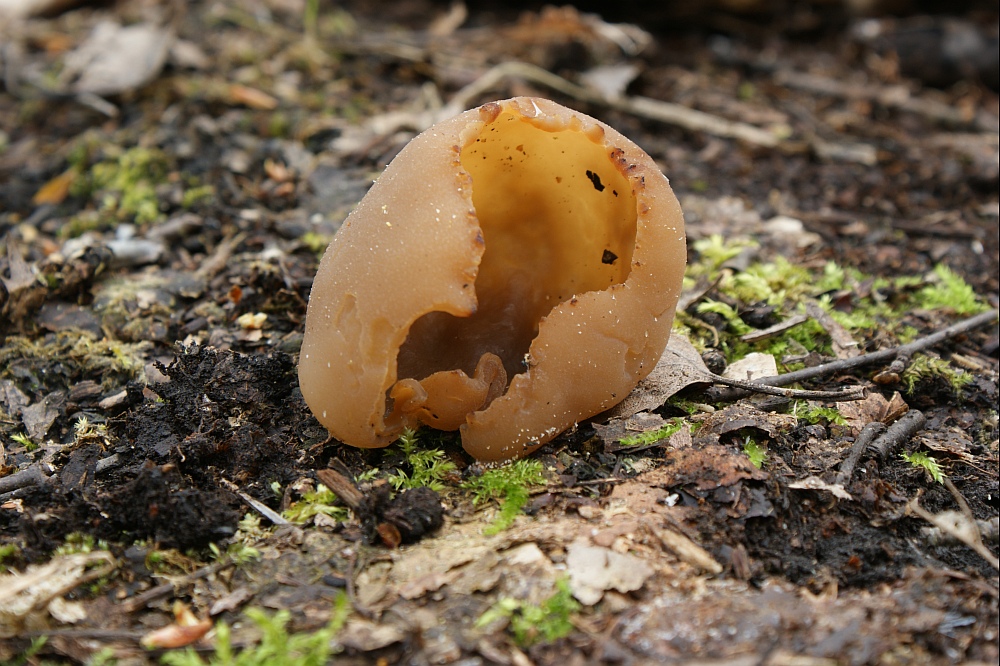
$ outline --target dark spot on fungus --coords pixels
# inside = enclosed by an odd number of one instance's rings
[[[610,250],[604,249],[602,256],[602,264],[613,265],[618,257],[615,253]]]
[[[586,175],[591,181],[595,189],[599,192],[603,191],[605,187],[601,182],[599,175],[592,171],[586,170]]]

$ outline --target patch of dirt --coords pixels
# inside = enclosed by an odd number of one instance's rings
[[[19,658],[36,636],[49,635],[41,656],[57,663],[83,663],[102,647],[129,663],[156,663],[160,653],[139,647],[146,632],[173,622],[175,600],[201,618],[230,623],[236,646],[251,646],[261,636],[242,613],[248,607],[290,611],[290,631],[319,630],[346,594],[353,614],[336,637],[339,663],[658,663],[704,659],[775,664],[827,658],[844,664],[997,661],[998,573],[981,554],[912,512],[912,501],[933,514],[962,509],[994,553],[998,512],[997,322],[952,337],[924,353],[972,378],[963,385],[942,374],[882,384],[871,381],[890,361],[804,381],[804,389],[867,386],[869,399],[835,417],[837,402],[770,396],[710,405],[701,360],[721,374],[740,340],[721,311],[698,311],[706,299],[726,305],[756,334],[799,311],[757,298],[737,299],[701,274],[681,319],[690,331],[687,371],[654,378],[619,412],[580,424],[537,452],[545,474],[510,527],[498,530],[502,496],[475,503],[467,485],[489,472],[463,453],[454,434],[420,433],[418,450],[440,449],[439,491],[393,489],[416,465],[399,447],[357,451],[330,439],[301,399],[295,366],[318,255],[382,168],[446,103],[496,65],[520,59],[581,86],[597,72],[618,81],[624,97],[672,103],[774,136],[773,143],[663,121],[630,107],[523,76],[499,79],[468,99],[468,106],[510,95],[543,95],[597,117],[636,140],[664,168],[685,209],[691,264],[704,263],[715,235],[741,249],[717,268],[754,286],[753,262],[808,270],[806,282],[827,278],[833,262],[850,274],[845,286],[809,296],[845,318],[871,303],[886,308],[850,333],[810,318],[773,358],[781,372],[885,348],[944,329],[964,316],[945,307],[909,309],[887,322],[883,313],[942,280],[934,266],[948,266],[994,309],[1000,300],[998,86],[986,56],[996,57],[997,7],[977,2],[930,20],[907,2],[899,14],[860,18],[838,3],[714,3],[621,3],[601,18],[568,8],[470,2],[466,16],[438,1],[322,4],[318,23],[309,28],[300,2],[94,3],[0,27],[5,71],[0,118],[0,565],[23,573],[50,562],[61,586],[32,585],[21,615],[0,613],[0,660]],[[80,50],[104,22],[149,29],[141,71],[104,53],[138,84],[81,96]],[[550,640],[516,640],[516,619],[553,599],[565,579],[579,604],[564,633]],[[923,411],[923,426],[842,468],[865,427],[888,425],[906,409]],[[959,68],[941,45],[946,31],[987,47]],[[74,556],[106,549],[115,557],[112,573],[91,578]],[[295,526],[280,515],[323,496],[322,509]],[[952,487],[899,456],[927,452]],[[333,469],[344,473],[337,500],[323,494]],[[14,608],[11,580],[0,580],[0,608]],[[685,428],[661,439],[650,435],[677,417]],[[490,609],[508,609],[499,622],[476,623]],[[210,652],[214,633],[195,644]],[[821,347],[840,334],[848,344]]]

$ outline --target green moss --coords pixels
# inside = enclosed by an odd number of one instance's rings
[[[0,544],[0,572],[6,572],[8,569],[8,561],[17,557],[20,553],[20,547],[13,543],[8,543],[4,544]]]
[[[50,381],[56,379],[55,368],[67,387],[85,376],[101,377],[103,388],[108,389],[118,386],[126,381],[141,377],[144,369],[144,353],[150,346],[148,342],[129,344],[106,338],[98,340],[92,333],[75,330],[66,330],[35,339],[18,336],[8,338],[4,347],[0,348],[0,376],[13,377],[10,369],[12,361],[17,360],[17,364],[22,373],[29,370],[33,376],[46,376]]]
[[[338,521],[344,521],[350,516],[347,508],[339,504],[339,498],[324,485],[318,484],[315,490],[303,494],[301,499],[291,504],[281,515],[291,522],[301,524],[320,514],[326,515]]]
[[[270,113],[268,120],[268,124],[267,131],[269,136],[277,138],[283,138],[288,136],[291,128],[291,122],[287,114],[277,110]]]
[[[936,482],[943,484],[945,476],[938,462],[934,458],[923,452],[918,452],[911,453],[902,453],[901,458],[912,466],[924,469]]]
[[[766,461],[768,455],[766,446],[758,443],[750,437],[746,437],[742,449],[744,453],[748,457],[750,461],[756,468],[760,469]]]
[[[183,195],[181,205],[183,209],[189,209],[198,203],[205,200],[211,199],[215,194],[215,188],[211,185],[201,185],[187,188]]]
[[[920,307],[927,309],[945,309],[965,316],[977,314],[988,310],[989,306],[976,296],[973,290],[959,275],[943,264],[939,264],[934,269],[934,274],[939,281],[935,284],[926,286],[917,293],[916,300]]]
[[[973,381],[972,375],[961,369],[955,367],[945,360],[937,357],[924,354],[916,354],[902,374],[902,381],[908,393],[913,393],[920,383],[935,378],[940,378],[947,382],[956,395],[961,393],[962,389]]]
[[[230,561],[239,566],[260,558],[261,554],[259,550],[242,542],[238,541],[228,545],[224,552],[216,543],[209,543],[209,548],[212,554],[213,559],[217,561]]]
[[[299,240],[317,256],[321,256],[329,244],[331,237],[317,232],[309,231],[302,235]]]
[[[739,255],[745,248],[758,246],[753,241],[745,240],[729,240],[718,234],[714,234],[709,237],[695,241],[692,246],[699,256],[698,261],[690,265],[688,269],[692,275],[714,274],[723,264]]]
[[[166,156],[159,150],[140,147],[134,147],[116,155],[110,156],[94,165],[75,181],[71,190],[74,195],[96,199],[100,210],[122,220],[133,220],[139,223],[153,222],[161,218],[156,186],[165,181],[169,169]]]
[[[680,430],[685,425],[686,421],[680,418],[674,418],[669,420],[665,425],[657,429],[622,438],[618,442],[623,446],[628,447],[649,445],[668,438]]]
[[[76,532],[67,535],[63,544],[55,549],[54,555],[88,554],[96,550],[108,550],[108,543],[102,540],[96,540],[92,535]]]
[[[411,471],[398,470],[387,478],[396,490],[426,486],[438,492],[444,489],[444,479],[456,471],[456,465],[448,459],[444,451],[440,449],[432,449],[418,450],[416,431],[407,429],[399,438],[400,448]]]
[[[511,598],[503,598],[496,603],[477,620],[476,626],[481,628],[503,619],[509,620],[508,628],[517,646],[528,647],[541,643],[550,643],[566,636],[573,630],[571,616],[580,609],[580,605],[573,597],[568,581],[561,577],[556,583],[556,592],[540,605],[531,604]]]
[[[821,424],[847,425],[847,421],[837,409],[815,405],[803,400],[797,400],[793,405],[791,414],[811,425]]]
[[[161,657],[161,662],[170,666],[320,666],[327,664],[333,651],[332,642],[343,627],[350,611],[346,595],[342,593],[337,596],[329,622],[324,628],[315,632],[289,633],[287,626],[291,618],[290,611],[282,610],[270,615],[259,609],[249,608],[243,615],[256,625],[260,632],[260,640],[237,651],[232,644],[231,630],[226,622],[217,623],[215,629],[215,652],[205,660],[192,648],[188,647],[183,651],[168,652]]]
[[[733,307],[723,302],[706,299],[696,307],[699,313],[712,313],[720,315],[725,321],[734,334],[739,335],[743,335],[752,331],[753,329],[743,321]]]
[[[33,441],[32,438],[25,433],[16,433],[11,435],[10,436],[11,440],[24,447],[26,451],[33,451],[38,448],[38,444]]]
[[[500,468],[488,470],[481,475],[463,483],[462,488],[473,493],[473,503],[477,506],[486,502],[496,500],[500,500],[500,510],[493,523],[484,532],[489,535],[498,533],[508,528],[522,511],[528,500],[531,486],[545,485],[544,468],[538,460],[522,459]]]

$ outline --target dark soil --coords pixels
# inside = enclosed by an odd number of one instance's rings
[[[889,400],[895,391],[928,418],[919,438],[900,443],[885,460],[867,455],[842,488],[852,499],[788,484],[815,475],[830,483],[855,437],[841,425],[796,419],[774,407],[720,421],[683,446],[664,441],[633,451],[604,446],[592,423],[582,423],[538,452],[550,481],[511,530],[485,537],[489,521],[459,484],[483,472],[451,435],[421,434],[421,446],[440,447],[455,465],[439,495],[424,488],[393,496],[385,480],[355,486],[365,499],[353,522],[320,519],[274,528],[256,543],[261,559],[238,567],[210,564],[213,546],[224,553],[251,508],[239,492],[279,513],[317,488],[317,469],[412,471],[397,447],[365,452],[332,441],[307,408],[297,387],[296,362],[318,252],[385,165],[411,136],[428,89],[446,100],[497,62],[523,59],[574,81],[596,65],[636,64],[640,71],[625,91],[765,128],[782,126],[787,137],[772,148],[692,130],[569,98],[531,82],[504,80],[470,103],[528,93],[546,96],[600,118],[637,142],[662,166],[685,208],[690,245],[713,234],[760,240],[752,261],[783,259],[814,271],[831,261],[872,276],[852,293],[829,294],[845,312],[864,298],[899,303],[911,293],[874,286],[874,277],[927,276],[937,264],[949,265],[994,309],[1000,288],[996,3],[963,3],[943,16],[938,3],[889,3],[901,13],[860,19],[838,3],[648,3],[580,6],[651,31],[654,45],[628,56],[573,14],[550,25],[535,4],[471,3],[463,26],[434,37],[427,28],[448,2],[321,4],[318,43],[303,38],[300,3],[260,1],[248,3],[96,3],[0,29],[9,76],[0,95],[0,444],[0,545],[12,547],[0,563],[18,571],[50,561],[60,546],[90,537],[117,557],[118,567],[100,586],[80,585],[67,598],[83,602],[86,617],[73,626],[42,614],[24,625],[0,617],[0,660],[16,658],[36,635],[50,635],[45,658],[80,664],[102,646],[137,664],[157,658],[137,647],[140,636],[171,621],[170,601],[181,598],[200,616],[237,621],[244,605],[291,610],[293,631],[322,628],[340,591],[349,593],[355,618],[338,640],[346,663],[661,663],[699,659],[778,664],[825,657],[843,664],[997,662],[998,571],[965,544],[930,534],[928,521],[906,510],[911,499],[933,514],[959,509],[954,494],[898,454],[930,449],[981,526],[999,515],[996,322],[937,346],[938,356],[968,365],[974,380],[959,390],[937,375],[907,388],[868,382],[884,365],[812,382],[814,390],[865,383]],[[568,637],[518,647],[503,627],[477,628],[474,621],[500,597],[544,601],[577,538],[648,560],[657,571],[640,588],[614,592],[578,613]],[[115,112],[41,84],[58,78],[66,56],[105,18],[170,26],[181,39],[161,70],[136,89],[106,95]],[[96,180],[100,168],[139,148],[152,166],[125,189],[152,188],[152,220],[125,209],[125,193]],[[905,325],[927,335],[960,319],[953,312],[922,310],[871,330],[860,351],[886,349]],[[710,575],[656,540],[664,525],[701,546],[723,571]],[[411,112],[397,132],[368,132],[359,143],[345,141],[365,120],[390,111]],[[766,329],[785,315],[764,303],[738,303],[744,323]],[[941,44],[954,29],[978,36],[980,50],[958,60]],[[760,224],[781,215],[802,221],[801,231],[767,235]],[[748,436],[767,444],[768,462],[758,470],[742,451]],[[147,259],[136,258],[123,227],[159,248]],[[721,345],[705,356],[721,372],[728,351]],[[63,173],[74,183],[40,196]],[[670,404],[657,411],[667,418],[688,413]],[[708,314],[699,321],[721,330],[726,321]],[[184,196],[210,185],[208,197]]]

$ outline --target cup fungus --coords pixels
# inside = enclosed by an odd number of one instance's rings
[[[597,120],[542,98],[518,98],[486,104],[441,122],[413,139],[396,157],[335,235],[322,260],[310,296],[299,368],[301,390],[311,410],[336,439],[357,447],[384,447],[405,429],[423,426],[460,431],[464,448],[480,461],[504,461],[524,456],[565,429],[618,403],[653,369],[668,340],[686,259],[682,211],[667,181],[650,157],[631,141]]]

